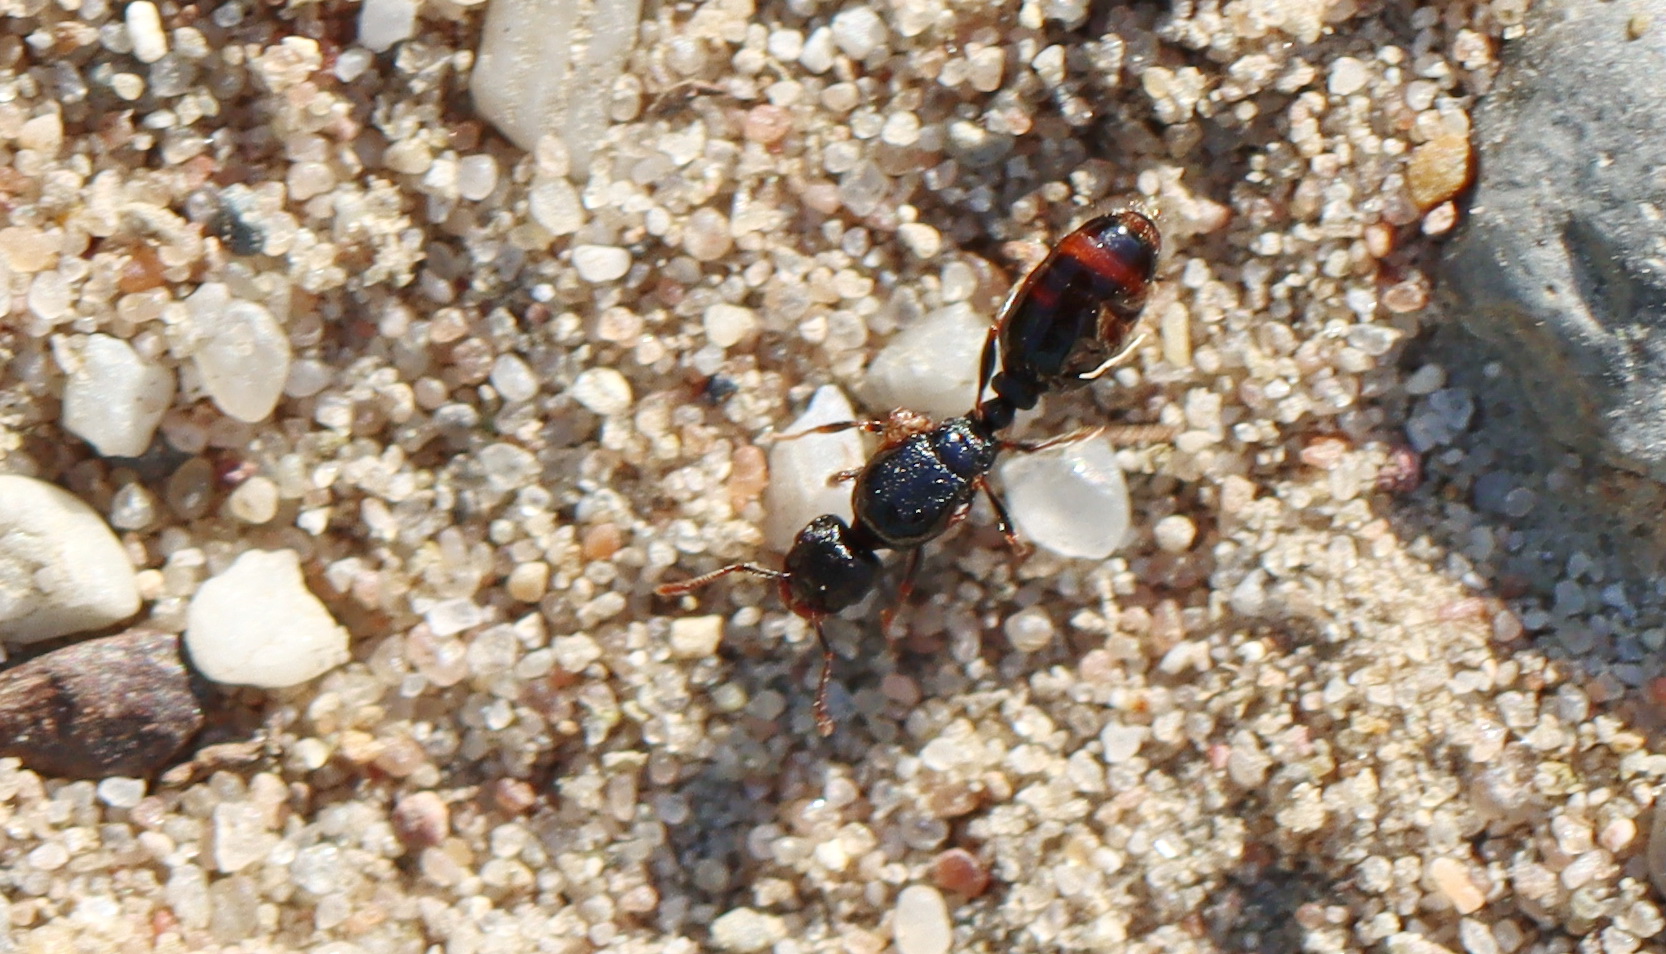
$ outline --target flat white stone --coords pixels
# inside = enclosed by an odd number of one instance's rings
[[[251,551],[242,554],[225,571],[201,584],[188,607],[184,644],[193,664],[205,677],[217,683],[272,688],[290,687],[310,680],[348,661],[349,636],[305,585],[295,550]]]
[[[859,430],[851,429],[834,434],[816,435],[775,442],[769,449],[770,481],[763,498],[767,514],[763,528],[767,545],[782,552],[788,549],[797,533],[816,516],[835,513],[848,521],[852,516],[850,482],[829,486],[828,477],[837,472],[861,467],[867,458]],[[817,389],[803,415],[783,430],[785,436],[825,424],[856,419],[848,398],[837,386],[827,385]]]
[[[1127,540],[1131,521],[1131,507],[1124,478],[1109,439],[1097,437],[1033,453],[1007,453],[999,466],[1007,507],[1021,537],[1060,556],[1104,560]]]
[[[69,492],[43,481],[17,475],[0,475],[0,640],[17,645],[105,627],[134,615],[141,605],[134,569],[124,548],[96,511]]]
[[[287,380],[292,350],[283,328],[263,305],[232,298],[226,286],[220,283],[205,283],[185,301],[197,343],[193,358],[210,398],[224,413],[251,424],[266,419],[275,407]]]
[[[937,889],[928,885],[912,885],[903,889],[898,895],[893,916],[893,937],[898,954],[948,954],[952,941],[952,927],[945,901]]]
[[[170,369],[144,361],[125,340],[96,333],[79,342],[64,338],[53,341],[57,361],[67,374],[63,402],[63,425],[67,430],[91,444],[103,457],[133,457],[143,454],[149,446],[159,422],[170,405],[175,391],[175,377]]]
[[[158,62],[168,51],[167,35],[162,25],[158,9],[150,0],[132,0],[124,10],[124,21],[132,47],[134,57],[142,63],[148,64]]]
[[[862,392],[870,407],[888,409],[902,407],[928,414],[938,420],[965,414],[975,405],[977,376],[990,321],[963,302],[930,312],[896,334],[870,364]]]
[[[359,43],[373,52],[383,52],[414,34],[418,4],[413,0],[365,0],[360,9],[358,28]]]
[[[572,157],[572,171],[577,180],[587,178],[590,156],[607,131],[612,85],[620,74],[636,37],[641,14],[641,0],[492,0],[485,18],[478,57],[469,83],[479,114],[520,147],[530,151],[545,134],[560,135]]]

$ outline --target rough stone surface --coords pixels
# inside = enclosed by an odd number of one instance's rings
[[[1508,370],[1532,384],[1524,390],[1556,438],[1587,454],[1666,480],[1666,324],[1666,266],[1658,252],[1666,235],[1656,157],[1661,130],[1666,128],[1666,101],[1659,96],[1658,78],[1666,68],[1666,42],[1659,24],[1634,41],[1631,5],[1556,0],[1533,5],[1531,30],[1506,50],[1498,82],[1473,116],[1481,169],[1470,209],[1443,255],[1444,286],[1455,318],[1506,352]]]
[[[101,517],[77,497],[59,487],[27,477],[0,474],[0,639],[17,645],[105,627],[132,616],[139,609],[140,599],[133,566],[125,550]]]
[[[148,776],[169,761],[202,728],[201,687],[181,661],[178,635],[135,630],[118,635],[84,642],[59,649],[0,672],[0,756],[17,756],[29,767],[44,774],[65,777]]]
[[[250,550],[242,554],[225,571],[203,583],[189,604],[185,644],[193,664],[209,679],[219,683],[274,688],[298,685],[336,667],[348,659],[348,636],[305,585],[294,550],[266,551]]]

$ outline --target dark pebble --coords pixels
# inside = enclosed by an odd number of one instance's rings
[[[178,636],[135,629],[115,636],[86,641],[44,654],[0,673],[0,756],[18,756],[26,767],[45,775],[78,778],[115,776],[146,777],[161,768],[195,736],[205,722],[197,685],[181,660]]]
[[[1660,92],[1666,52],[1658,27],[1638,37],[1635,4],[1542,0],[1532,5],[1524,38],[1505,43],[1498,80],[1474,114],[1474,142],[1479,154],[1479,176],[1469,213],[1444,251],[1442,269],[1450,313],[1505,354],[1506,366],[1553,435],[1578,451],[1666,480],[1666,292],[1666,266],[1660,254],[1666,235],[1659,157],[1666,146],[1666,99]]]

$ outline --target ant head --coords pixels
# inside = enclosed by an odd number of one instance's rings
[[[814,617],[834,614],[862,600],[873,588],[882,565],[871,547],[853,539],[853,532],[844,520],[834,515],[822,515],[809,523],[797,536],[785,559],[784,566],[787,576],[781,585],[787,604],[800,615]]]

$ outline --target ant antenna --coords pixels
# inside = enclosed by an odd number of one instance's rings
[[[681,582],[662,584],[655,587],[654,594],[664,597],[684,595],[702,588],[718,579],[736,572],[742,572],[772,580],[785,580],[789,577],[788,573],[752,564],[743,563],[726,566],[714,571]]]
[[[823,659],[813,704],[813,711],[818,733],[825,738],[831,736],[835,729],[835,723],[828,710],[828,694],[835,655],[825,633],[821,618],[816,618],[813,623],[822,651]]]

